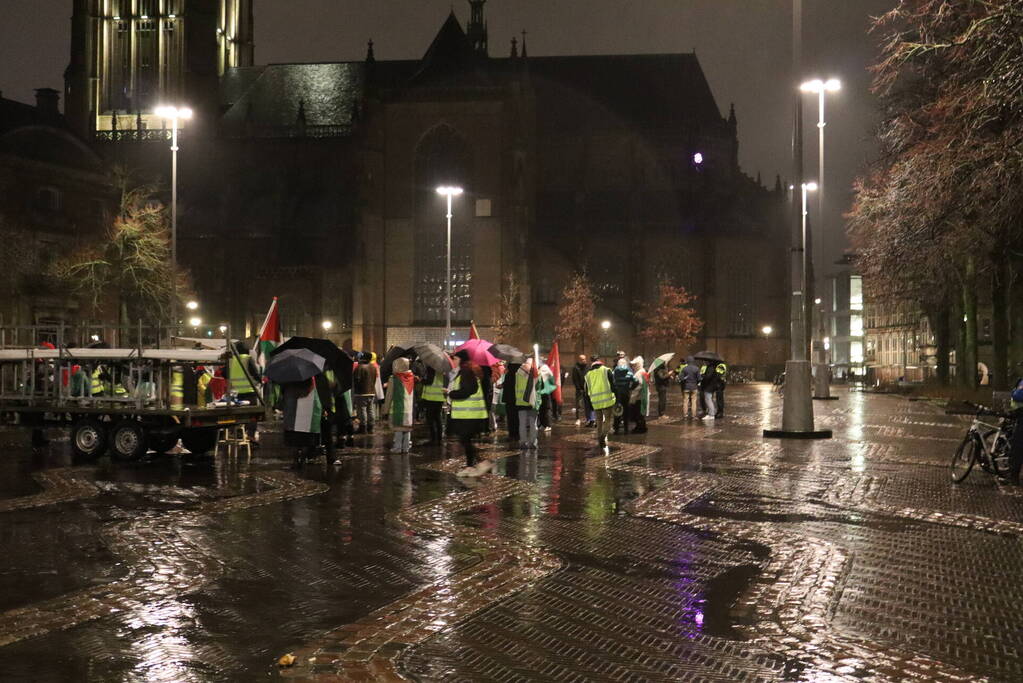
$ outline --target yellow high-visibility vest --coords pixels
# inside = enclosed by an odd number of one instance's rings
[[[435,372],[433,380],[424,386],[421,399],[425,401],[442,402],[446,399],[443,390],[445,377],[443,373]]]
[[[615,399],[608,376],[608,371],[604,366],[588,371],[585,377],[586,386],[592,407],[596,410],[600,410],[608,408],[614,405]]]
[[[103,394],[106,387],[100,376],[101,374],[101,367],[97,366],[91,374],[90,394],[94,396]]]
[[[488,418],[482,383],[477,381],[477,388],[474,394],[465,399],[457,400],[452,400],[451,419],[484,419]],[[453,386],[453,390],[457,391],[460,386],[460,376],[455,379]]]
[[[253,393],[254,390],[246,376],[244,367],[246,367],[250,357],[249,354],[241,354],[237,356],[232,353],[229,363],[228,369],[230,386],[230,390],[237,394],[244,394]]]
[[[170,405],[171,409],[179,410],[184,408],[184,373],[183,368],[179,366],[175,366],[172,370],[171,374],[170,395]]]

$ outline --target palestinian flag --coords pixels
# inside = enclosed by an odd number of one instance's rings
[[[290,431],[319,434],[321,430],[322,407],[316,386],[315,378],[311,378],[308,384],[309,388],[307,395],[295,397],[294,407],[287,405],[285,411],[284,429]]]
[[[552,394],[553,400],[559,404],[563,404],[562,395],[562,375],[560,363],[560,353],[557,340],[555,340],[552,345],[548,358],[548,366],[552,371],[556,387]]]
[[[469,340],[479,340],[480,338],[478,331],[475,325],[474,321],[471,321],[470,325],[470,329]]]
[[[403,372],[393,375],[398,380],[392,384],[391,423],[393,427],[412,427],[414,423],[413,411],[414,403],[414,387],[415,379],[412,372]]]
[[[259,332],[254,355],[254,360],[261,375],[269,361],[269,354],[282,343],[279,319],[278,300],[275,296]]]

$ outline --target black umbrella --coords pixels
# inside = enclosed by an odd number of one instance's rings
[[[324,371],[327,362],[325,358],[309,349],[287,349],[282,352],[278,350],[271,358],[265,370],[265,375],[270,381],[280,384],[292,383],[305,381]]]
[[[452,368],[450,360],[446,353],[438,346],[434,344],[425,342],[416,344],[412,347],[414,351],[425,365],[435,370],[436,372],[445,373],[449,372]]]
[[[323,357],[326,362],[323,368],[333,370],[341,391],[346,391],[352,387],[352,361],[351,357],[330,340],[317,338],[300,337],[296,336],[291,338],[273,351],[270,355],[271,361],[276,355],[289,350],[302,349],[307,349]]]
[[[382,382],[387,382],[391,375],[393,363],[397,358],[404,357],[411,359],[416,356],[414,349],[394,345],[389,348],[380,364],[380,374]]]
[[[515,347],[507,344],[493,344],[488,349],[491,354],[496,357],[509,363],[516,364],[522,364],[525,360],[525,354]]]
[[[706,350],[700,352],[694,356],[694,360],[700,360],[710,362],[720,362],[723,360],[720,355],[712,351]]]

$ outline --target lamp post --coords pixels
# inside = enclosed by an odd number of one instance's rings
[[[451,295],[451,246],[452,210],[452,198],[463,193],[463,188],[456,186],[441,186],[436,189],[437,193],[446,197],[447,207],[446,270],[446,319],[444,348],[447,349],[451,341],[451,312],[452,308]]]
[[[179,121],[192,119],[192,109],[185,107],[162,106],[155,109],[156,115],[171,122],[172,130],[172,143],[170,148],[172,153],[171,229],[171,260],[174,295],[171,301],[172,324],[176,324],[177,294],[176,288],[177,266],[177,162]]]
[[[602,355],[610,353],[609,348],[609,331],[612,325],[611,320],[603,320],[600,325],[604,333],[603,338],[603,342],[601,351]]]
[[[824,113],[825,109],[825,97],[828,92],[834,93],[841,89],[840,80],[832,78],[827,80],[815,79],[804,83],[800,86],[801,92],[817,94],[818,98],[818,141],[819,145],[818,156],[818,216],[817,231],[818,239],[812,240],[813,244],[814,259],[820,269],[819,275],[823,275],[824,256],[825,252],[824,245],[824,167],[825,149],[824,138],[826,122]],[[814,325],[812,319],[807,319],[807,324],[811,326],[811,339],[816,342],[816,357],[811,359],[816,366],[813,399],[831,399],[826,362],[826,354],[821,341],[823,320],[819,310],[817,325]],[[817,282],[821,281],[820,277],[816,277]],[[812,352],[814,344],[810,345]],[[819,298],[815,303],[820,304]]]

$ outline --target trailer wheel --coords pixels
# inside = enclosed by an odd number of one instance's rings
[[[203,455],[213,450],[216,444],[217,434],[217,429],[198,429],[196,430],[187,430],[182,432],[181,439],[184,447],[194,455]]]
[[[73,425],[71,431],[71,443],[74,453],[82,456],[93,457],[100,455],[107,448],[107,432],[104,424],[96,420],[86,418],[76,421]]]
[[[145,430],[139,422],[125,421],[117,424],[110,433],[110,448],[114,456],[126,459],[134,459],[143,456],[147,450]]]

